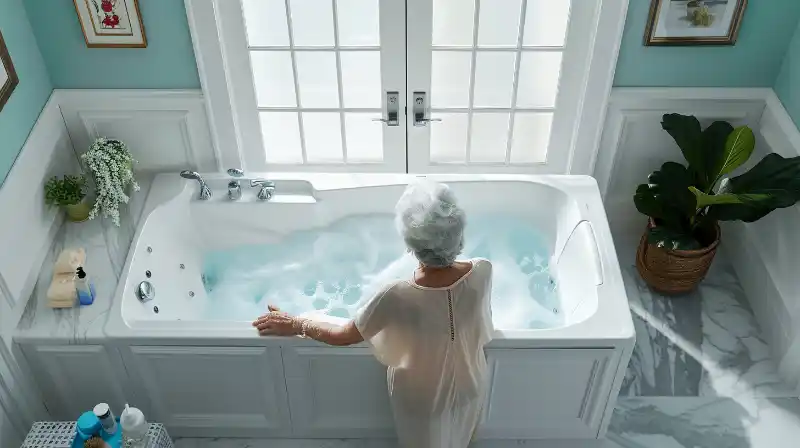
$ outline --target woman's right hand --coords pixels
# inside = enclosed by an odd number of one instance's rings
[[[301,333],[302,320],[291,316],[272,305],[268,305],[269,313],[262,315],[251,324],[256,327],[262,337],[270,335],[279,336],[294,336]]]

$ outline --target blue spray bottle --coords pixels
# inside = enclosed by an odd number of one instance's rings
[[[77,295],[80,305],[91,305],[94,301],[96,295],[94,283],[90,279],[82,267],[77,267],[77,277],[75,283]]]

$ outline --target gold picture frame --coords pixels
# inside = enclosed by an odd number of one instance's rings
[[[19,80],[16,72],[8,49],[6,45],[1,32],[0,33],[0,112],[5,105],[18,84]]]
[[[144,25],[137,0],[73,0],[87,47],[92,48],[147,48],[147,42]]]
[[[738,37],[748,0],[652,0],[647,24],[644,37],[644,45],[649,46],[725,45],[734,45]]]

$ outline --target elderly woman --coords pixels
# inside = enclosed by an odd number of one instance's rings
[[[493,329],[490,309],[491,263],[483,259],[456,261],[464,245],[465,214],[457,205],[454,195],[446,185],[425,181],[409,185],[396,206],[396,224],[409,250],[419,260],[419,267],[405,280],[398,280],[384,286],[358,313],[355,319],[343,326],[290,316],[273,307],[253,323],[261,335],[302,336],[332,345],[343,346],[367,341],[378,360],[388,367],[387,380],[399,440],[402,447],[425,448],[443,447],[464,448],[469,444],[479,419],[487,386],[487,366],[482,347],[491,340]]]

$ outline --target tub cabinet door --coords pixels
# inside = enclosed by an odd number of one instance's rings
[[[203,437],[283,437],[291,434],[280,348],[253,347],[131,346],[125,360],[132,377],[139,378],[140,386],[149,398],[149,406],[153,420],[166,424],[171,435]]]
[[[84,412],[93,408],[97,403],[104,402],[108,403],[116,413],[121,412],[127,400],[134,401],[130,395],[126,395],[124,387],[127,383],[126,375],[117,351],[100,345],[26,345],[20,346],[52,418],[58,420],[75,420]]]
[[[386,378],[386,368],[376,361],[368,348],[284,347],[283,353],[294,437],[394,437],[394,425],[388,398]]]
[[[618,359],[613,349],[487,349],[487,357],[491,376],[488,400],[478,435],[482,438],[597,438],[616,370]]]

